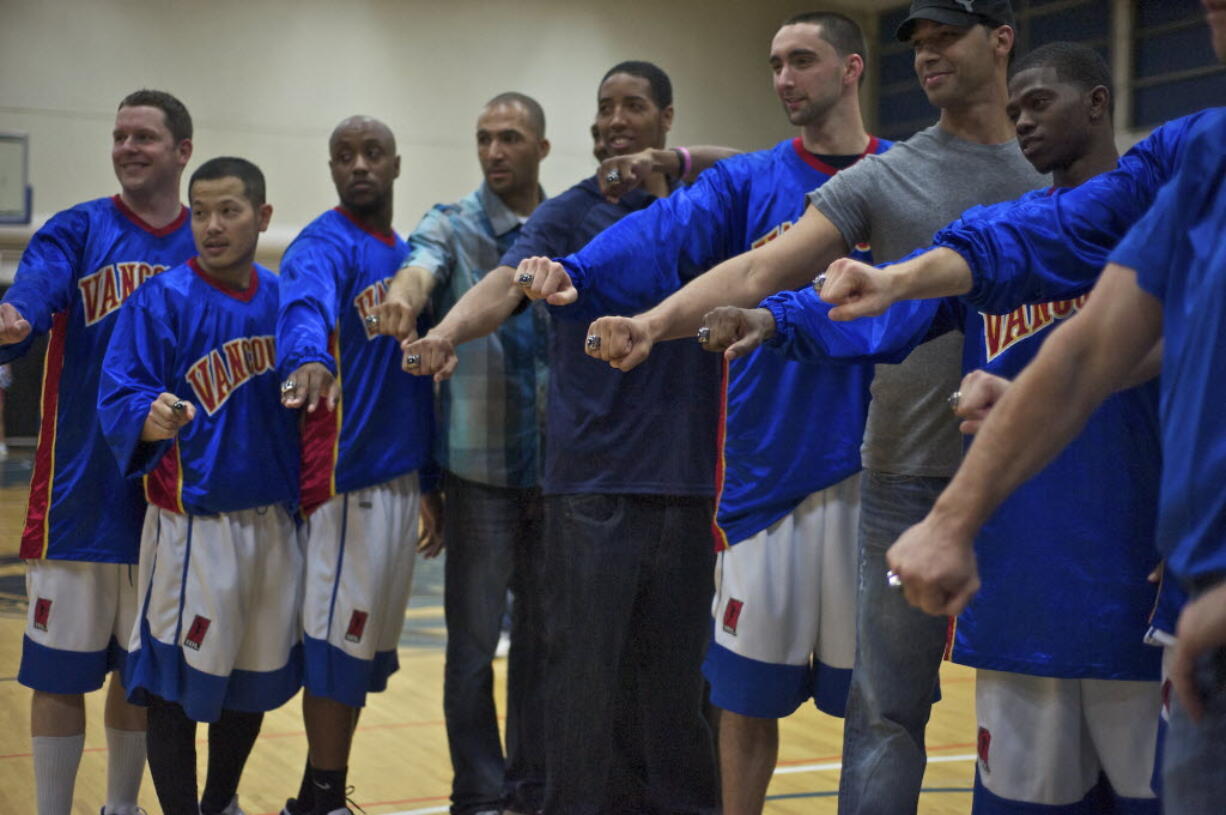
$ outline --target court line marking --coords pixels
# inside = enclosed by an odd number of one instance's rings
[[[776,768],[774,775],[780,775],[841,769],[842,761],[803,765]],[[928,756],[928,763],[951,763],[977,760],[977,753],[943,756]],[[393,812],[386,815],[432,815],[449,812],[449,806],[439,806]],[[837,795],[837,792],[797,793],[766,797],[768,801],[786,798],[809,797],[817,797]],[[970,788],[926,788],[921,792],[970,792]]]

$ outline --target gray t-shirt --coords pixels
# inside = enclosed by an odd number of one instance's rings
[[[891,262],[930,244],[934,233],[973,206],[1010,200],[1050,182],[1024,159],[1015,141],[993,145],[971,143],[953,136],[937,125],[921,131],[882,154],[868,156],[838,174],[808,196],[811,203],[837,227],[849,246],[869,242],[876,262]],[[956,471],[962,453],[959,432],[945,400],[960,383],[962,334],[949,333],[920,346],[900,365],[877,365],[862,456],[866,469],[913,476],[950,476]]]

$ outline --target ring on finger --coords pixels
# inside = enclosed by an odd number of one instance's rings
[[[588,335],[585,341],[585,345],[588,350],[599,350],[601,347],[601,337],[597,335]]]
[[[517,284],[524,287],[531,286],[534,281],[535,276],[531,273],[525,272],[519,274],[516,279]]]
[[[710,341],[711,329],[706,326],[698,328],[697,335],[697,340],[700,345],[707,345]]]
[[[947,402],[953,411],[957,411],[960,405],[961,395],[962,397],[960,390],[956,390],[947,398]]]
[[[286,394],[295,391],[297,385],[294,379],[287,379],[281,384],[280,389],[282,394]]]
[[[378,315],[374,314],[369,314],[364,317],[365,323],[372,328],[378,326],[380,320]]]
[[[615,184],[621,182],[621,175],[620,170],[615,168],[611,170],[606,174],[605,179],[608,184]]]
[[[405,367],[408,369],[417,369],[420,365],[420,355],[416,354],[406,354],[404,361]]]
[[[181,413],[186,411],[186,403],[183,399],[179,399],[174,402],[171,406],[172,411]]]
[[[826,274],[823,273],[818,275],[814,280],[812,285],[816,292],[820,293],[823,286],[827,278]]]
[[[903,582],[901,576],[897,574],[897,572],[893,570],[887,570],[886,577],[888,586],[895,589],[899,589],[903,588]]]

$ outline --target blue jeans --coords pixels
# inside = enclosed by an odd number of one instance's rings
[[[939,668],[946,642],[947,618],[930,616],[908,604],[900,591],[887,586],[885,552],[906,529],[923,519],[949,481],[944,478],[902,476],[867,470],[862,476],[859,542],[860,555],[857,606],[857,649],[844,728],[843,762],[838,810],[841,815],[903,815],[916,812],[926,761],[924,734],[937,686]]]
[[[641,495],[570,494],[545,496],[548,574],[549,666],[546,815],[582,815],[600,813],[713,813],[718,800],[712,735],[703,717],[703,684],[700,668],[709,637],[714,561],[711,499]]]
[[[1165,741],[1163,758],[1162,803],[1164,815],[1196,815],[1226,811],[1226,648],[1219,648],[1198,659],[1196,674],[1197,682],[1205,702],[1205,710],[1201,722],[1192,722],[1172,693],[1171,713]]]
[[[445,473],[446,508],[444,526],[446,550],[444,606],[448,633],[444,682],[444,713],[454,773],[451,810],[455,815],[507,807],[531,813],[541,806],[544,784],[544,698],[543,528],[540,492],[535,489],[503,488],[479,484]],[[508,587],[515,597],[511,614],[511,649],[508,660],[505,762],[501,745],[493,696],[493,673],[491,665],[503,620]]]

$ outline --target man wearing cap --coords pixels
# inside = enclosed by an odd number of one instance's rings
[[[598,319],[589,332],[602,335],[601,348],[590,352],[626,370],[645,360],[655,341],[694,335],[708,310],[721,305],[755,306],[767,295],[804,285],[814,273],[862,242],[871,243],[877,260],[894,260],[929,242],[934,232],[972,205],[1011,200],[1045,182],[1018,151],[1013,126],[1005,111],[1007,66],[1014,39],[1012,10],[1006,0],[917,0],[897,35],[914,47],[916,73],[929,100],[940,109],[940,122],[881,155],[866,157],[810,194],[811,206],[792,229],[762,247],[720,264],[642,316]],[[897,813],[915,812],[925,764],[924,734],[946,637],[946,621],[919,613],[886,585],[884,551],[902,531],[926,512],[958,465],[961,444],[944,400],[959,381],[961,338],[947,335],[920,346],[903,364],[877,366],[863,452],[859,595],[857,606],[858,647],[847,713],[840,812]]]

